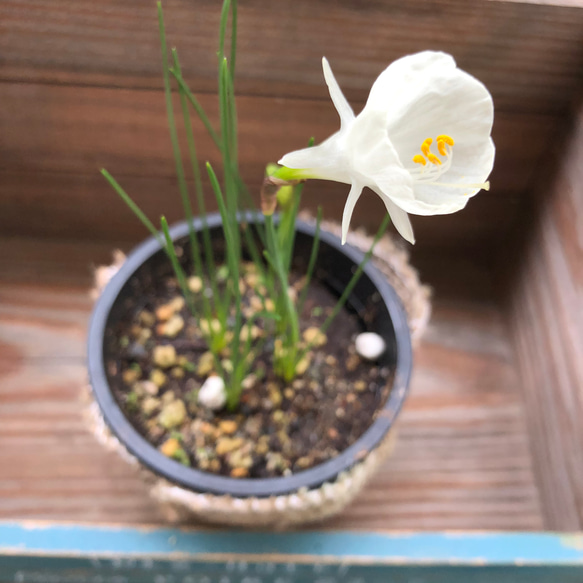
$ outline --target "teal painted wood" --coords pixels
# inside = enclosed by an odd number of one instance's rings
[[[583,582],[583,535],[534,534],[360,533],[335,532],[263,533],[176,530],[31,523],[0,523],[0,582],[41,583],[132,583],[136,582],[169,583],[336,583],[459,583]]]

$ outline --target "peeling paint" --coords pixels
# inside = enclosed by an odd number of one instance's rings
[[[570,535],[566,535],[560,536],[560,541],[563,546],[567,548],[575,549],[576,550],[583,551],[583,534],[574,534]]]

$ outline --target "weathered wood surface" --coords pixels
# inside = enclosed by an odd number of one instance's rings
[[[340,2],[298,0],[241,2],[238,69],[239,117],[241,124],[241,162],[243,174],[252,186],[259,184],[265,164],[291,149],[303,146],[312,134],[320,141],[336,130],[338,122],[322,79],[320,60],[323,53],[330,59],[339,81],[357,111],[363,104],[372,81],[390,61],[410,52],[430,48],[451,52],[463,68],[480,78],[493,92],[497,113],[494,135],[498,151],[491,192],[478,195],[464,212],[448,217],[414,219],[420,247],[453,250],[461,244],[468,255],[479,249],[494,250],[520,222],[521,212],[536,170],[580,86],[583,60],[583,10],[569,1],[569,6],[475,0]],[[3,134],[0,143],[0,228],[5,234],[138,240],[144,231],[132,220],[97,173],[104,164],[155,219],[162,211],[174,219],[179,212],[161,90],[160,60],[154,4],[148,0],[129,2],[109,0],[96,4],[87,0],[19,0],[0,3],[0,126]],[[212,114],[216,114],[215,54],[219,6],[209,0],[167,0],[165,12],[170,43],[179,47],[185,74]],[[309,205],[324,203],[327,218],[338,218],[347,193],[343,185],[312,184]],[[370,192],[358,205],[354,221],[370,227],[382,206]],[[201,136],[199,149],[202,158],[217,162],[216,150]]]
[[[512,306],[514,332],[521,375],[524,379],[524,395],[538,478],[540,484],[546,523],[552,528],[583,529],[583,215],[583,109],[574,120],[570,138],[561,152],[558,174],[545,191],[538,194],[543,197],[536,223],[515,282]],[[558,483],[555,476],[563,476]]]
[[[509,111],[552,112],[561,114],[581,81],[580,64],[583,57],[583,14],[581,4],[545,6],[538,2],[518,2],[470,0],[413,0],[405,3],[394,0],[355,1],[303,0],[246,0],[239,8],[238,91],[243,95],[329,99],[322,78],[320,60],[324,54],[329,59],[349,99],[363,101],[373,80],[388,63],[402,55],[428,49],[442,50],[456,55],[460,65],[489,85],[499,108]],[[147,0],[105,0],[96,5],[90,0],[21,0],[3,2],[0,8],[0,50],[3,56],[0,77],[5,81],[150,89],[160,89],[160,54],[155,4]],[[178,48],[183,70],[200,92],[215,92],[219,5],[213,0],[164,0],[165,16],[169,42]]]
[[[323,525],[335,529],[542,529],[545,525],[532,468],[523,404],[511,350],[499,310],[488,303],[459,299],[453,302],[442,296],[437,302],[434,318],[416,355],[415,373],[410,397],[403,413],[397,450],[357,501],[342,515]],[[96,245],[67,245],[61,242],[22,240],[0,240],[0,491],[0,518],[26,518],[125,523],[160,523],[161,519],[136,473],[115,455],[104,451],[83,424],[81,394],[86,381],[84,357],[87,320],[92,305],[87,293],[90,282],[89,264],[107,260],[107,247]],[[462,275],[452,275],[462,289]]]
[[[181,211],[171,147],[165,122],[163,97],[159,92],[34,85],[0,85],[0,101],[3,105],[4,146],[0,148],[0,198],[6,210],[0,214],[0,228],[7,234],[31,233],[48,236],[138,240],[143,237],[144,228],[130,213],[98,172],[99,168],[106,167],[154,221],[163,213],[173,219],[180,218]],[[498,148],[498,161],[491,180],[496,188],[475,198],[461,214],[430,219],[414,218],[419,243],[428,247],[453,246],[462,239],[465,247],[471,247],[480,238],[498,239],[502,231],[509,228],[518,209],[519,193],[525,190],[531,178],[533,163],[544,152],[553,123],[552,117],[500,114],[497,119],[494,135]],[[239,100],[240,134],[243,177],[256,193],[263,178],[265,162],[276,160],[284,151],[305,145],[310,131],[321,140],[337,130],[337,115],[330,103],[318,101],[295,99],[277,100],[255,97],[244,97]],[[307,186],[304,200],[309,208],[323,203],[326,218],[340,218],[348,192],[348,185],[313,180]],[[372,228],[384,208],[376,196],[369,191],[357,207],[356,223],[363,222]],[[220,166],[220,155],[209,139],[200,139],[199,148],[216,168]],[[201,100],[215,114],[215,97],[206,96]],[[206,189],[210,203],[211,188]]]

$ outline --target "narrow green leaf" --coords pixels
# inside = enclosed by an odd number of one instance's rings
[[[195,191],[198,205],[203,225],[203,242],[205,253],[205,258],[213,293],[213,298],[220,303],[220,296],[215,275],[216,270],[210,234],[207,220],[202,183],[199,164],[186,96],[183,89],[179,88],[180,97],[189,152],[195,184]],[[179,61],[176,49],[172,49],[172,54],[174,67],[178,73],[181,73]],[[197,252],[194,258],[197,270],[201,276],[203,271],[201,258],[197,248]]]
[[[188,287],[186,275],[178,259],[173,241],[170,234],[166,218],[162,215],[161,220],[161,226],[165,241],[165,248],[178,281],[179,285],[187,303],[189,309],[198,322],[197,312],[193,303],[192,295]]]
[[[169,130],[172,146],[179,189],[188,229],[193,258],[196,264],[200,265],[200,251],[198,247],[198,241],[193,226],[193,215],[189,197],[180,148],[177,133],[173,107],[168,63],[166,39],[163,15],[161,2],[157,2],[158,11],[159,29],[161,48],[163,67],[163,75],[167,115]]]
[[[198,116],[204,125],[207,131],[217,147],[217,148],[222,149],[220,139],[217,133],[213,127],[198,99],[194,96],[183,78],[179,72],[173,68],[168,71],[175,77],[175,78],[179,86],[184,92],[188,100],[195,110]]]
[[[163,240],[160,236],[158,229],[156,229],[152,223],[138,206],[123,189],[105,168],[101,169],[101,173],[116,192],[137,217],[158,241],[163,248],[164,246]]]
[[[231,40],[230,63],[230,72],[232,81],[234,85],[236,63],[237,43],[237,0],[232,0],[231,7]]]
[[[232,280],[232,286],[234,298],[234,303],[236,311],[233,345],[233,353],[238,359],[239,343],[239,333],[241,328],[242,318],[241,293],[239,287],[241,251],[239,241],[234,235],[234,230],[238,230],[238,224],[232,225],[229,219],[229,214],[221,188],[215,173],[210,163],[208,161],[206,165],[210,181],[216,197],[223,224],[223,229],[226,241],[226,248],[227,262]]]
[[[311,280],[317,257],[319,248],[320,236],[320,231],[322,216],[322,208],[320,205],[317,212],[316,228],[313,240],[311,252],[307,270],[305,284],[297,304],[298,315],[302,313]]]
[[[231,0],[224,0],[222,7],[221,13],[221,17],[219,31],[219,50],[218,54],[219,60],[220,64],[225,56],[225,44],[226,32],[228,20],[231,4]]]
[[[366,265],[370,259],[378,242],[384,234],[390,222],[390,217],[387,212],[376,234],[372,244],[346,286],[341,296],[335,305],[333,310],[327,318],[320,328],[321,333],[325,333],[345,304],[362,274]],[[301,352],[297,360],[298,363],[315,344],[312,342]]]

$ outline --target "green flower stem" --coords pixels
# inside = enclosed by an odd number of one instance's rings
[[[250,212],[253,218],[255,229],[261,243],[264,247],[266,246],[265,233],[259,218],[260,214],[254,201],[248,189],[244,183],[237,168],[234,178],[239,192],[244,199],[244,203],[248,205],[247,212]]]
[[[289,273],[293,251],[295,243],[295,225],[301,201],[304,186],[305,182],[301,182],[293,187],[292,204],[287,208],[282,208],[282,218],[278,230],[278,236],[280,234],[281,248],[284,249],[283,262],[285,270]],[[284,167],[277,167],[272,175],[279,178],[278,173],[284,169],[290,170]],[[312,136],[308,142],[308,147],[312,147],[314,143],[314,139]]]
[[[291,211],[289,214],[288,224],[286,226],[287,231],[285,234],[286,241],[283,247],[284,249],[283,261],[285,270],[289,273],[295,242],[296,233],[295,226],[299,209],[304,186],[304,183],[300,183],[293,188],[293,204],[291,207]]]
[[[370,259],[378,242],[384,234],[390,222],[390,217],[387,212],[376,234],[372,244],[345,288],[341,296],[335,305],[333,310],[319,329],[322,333],[326,332],[346,302],[362,274],[366,265]],[[297,363],[301,360],[314,345],[313,341],[305,347],[298,358]]]
[[[321,223],[322,217],[322,207],[318,207],[315,232],[309,261],[306,276],[305,283],[297,304],[297,311],[301,316],[307,295],[308,290],[315,266],[319,248]]]
[[[310,171],[310,169],[292,169],[284,166],[280,166],[272,175],[273,177],[281,179],[283,181],[289,182],[300,181],[305,180],[311,178],[318,178],[318,176],[313,175]]]
[[[277,248],[276,235],[272,216],[268,214],[265,219],[268,258],[274,269],[279,280],[281,295],[285,309],[286,323],[289,330],[289,336],[286,338],[288,347],[292,350],[293,356],[290,355],[295,370],[295,355],[300,339],[298,315],[292,300],[289,295],[288,290],[288,275],[284,269],[281,254]],[[286,380],[291,380],[295,371],[296,370],[288,371]]]
[[[282,346],[285,342],[283,357],[276,358],[274,353],[274,367],[276,374],[282,376],[286,382],[291,381],[295,375],[296,362],[300,362],[296,358],[299,340],[299,325],[297,335],[287,334],[289,329],[290,333],[294,329],[289,325],[290,321],[289,315],[291,312],[286,313],[288,305],[284,303],[283,310],[278,302],[277,309],[282,317],[278,320],[284,325],[277,332],[276,336],[282,337]],[[266,249],[264,255],[268,263],[275,273],[277,268],[276,262]],[[297,338],[295,343],[293,337]],[[284,294],[281,294],[282,299]],[[292,304],[292,310],[294,309]]]
[[[273,243],[274,250],[269,252],[276,258],[276,264],[280,262],[287,284],[285,290],[279,295],[273,296],[276,300],[277,312],[286,315],[288,311],[286,296],[287,288],[289,284],[289,267],[290,263],[289,258],[292,256],[295,233],[295,220],[294,205],[289,206],[280,213],[279,221],[276,233],[274,230]],[[283,318],[276,326],[277,331],[282,334],[286,331],[289,325],[289,316]],[[280,279],[278,273],[279,267],[276,265],[276,273]],[[269,232],[266,228],[268,239],[269,241]]]

